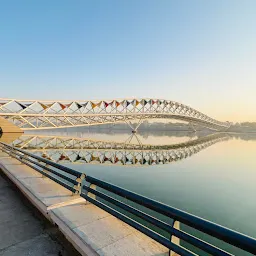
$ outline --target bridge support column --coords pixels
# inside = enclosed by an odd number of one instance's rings
[[[139,119],[139,123],[135,126],[131,123],[131,121],[125,119],[125,121],[130,128],[132,129],[132,133],[136,133],[140,125],[142,124],[143,120],[144,119]]]
[[[189,125],[189,126],[195,133],[197,130],[195,128],[194,124],[190,122]]]
[[[137,133],[133,133],[125,140],[124,145],[125,145],[130,143],[133,137],[135,137],[137,141],[139,144],[139,146],[140,144],[143,149],[143,146],[141,142],[136,134]]]

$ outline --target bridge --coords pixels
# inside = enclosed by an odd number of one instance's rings
[[[198,125],[214,130],[220,131],[228,129],[231,125],[227,122],[222,122],[214,119],[188,106],[174,101],[158,99],[137,99],[122,99],[91,101],[58,101],[27,100],[5,99],[0,99],[0,118],[10,121],[17,127],[23,130],[45,129],[76,127],[106,124],[127,123],[135,132],[144,120],[151,119],[174,119],[190,123],[192,127]],[[136,125],[131,123],[137,121]],[[5,132],[3,128],[1,129]]]
[[[216,143],[231,139],[230,135],[226,133],[217,133],[185,142],[169,145],[132,144],[125,142],[104,141],[81,138],[68,137],[64,136],[56,136],[34,135],[24,134],[13,142],[11,145],[17,148],[22,149],[54,162],[61,163],[69,162],[77,164],[100,164],[113,165],[146,166],[166,164],[187,158]]]

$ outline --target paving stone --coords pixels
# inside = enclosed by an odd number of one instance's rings
[[[41,235],[36,237],[22,242],[9,247],[6,249],[2,251],[0,251],[0,256],[15,256],[19,255],[24,256],[54,256],[65,255],[61,246],[50,238],[48,235]]]
[[[45,255],[54,256],[61,255],[68,256],[67,252],[63,250],[61,245],[51,239],[42,225],[42,222],[35,217],[30,210],[24,203],[22,199],[18,194],[19,192],[15,190],[12,184],[2,176],[0,176],[0,256],[47,256]]]

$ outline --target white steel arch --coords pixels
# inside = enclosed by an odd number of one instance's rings
[[[157,99],[137,99],[122,99],[90,101],[53,101],[31,100],[0,99],[0,116],[10,121],[23,130],[46,129],[86,126],[123,122],[128,122],[139,119],[139,124],[142,120],[160,118],[167,119],[175,119],[189,122],[193,124],[197,124],[215,130],[221,130],[229,128],[230,124],[227,122],[222,122],[214,119],[188,106],[174,101]]]

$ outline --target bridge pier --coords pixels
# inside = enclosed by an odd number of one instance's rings
[[[126,124],[132,129],[132,133],[135,133],[133,134],[137,133],[137,131],[139,127],[143,122],[144,120],[141,118],[136,126],[133,125],[132,122],[125,119]]]
[[[197,130],[195,128],[193,123],[189,122],[189,126],[195,133]]]
[[[124,145],[125,147],[126,144],[130,144],[130,143],[133,138],[134,136],[135,138],[141,147],[142,150],[143,146],[141,142],[136,134],[136,132],[132,132],[132,134],[125,140]]]

